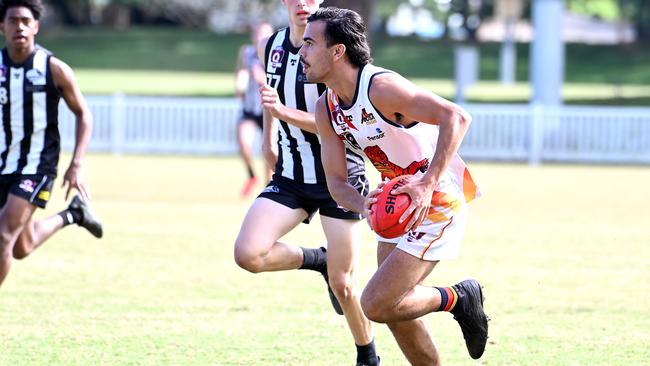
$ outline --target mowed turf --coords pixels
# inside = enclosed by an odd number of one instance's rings
[[[354,365],[355,349],[343,319],[331,310],[323,280],[313,272],[297,271],[253,275],[238,268],[232,258],[232,245],[250,201],[238,198],[246,174],[236,157],[160,157],[92,155],[87,158],[86,174],[92,189],[94,209],[105,221],[105,237],[98,241],[78,227],[65,229],[22,263],[16,261],[0,292],[0,365]],[[426,284],[449,285],[472,275],[485,284],[486,308],[491,317],[488,350],[479,362],[472,361],[466,352],[460,329],[448,313],[425,316],[447,365],[643,365],[650,361],[650,190],[650,170],[646,167],[550,165],[469,164],[485,195],[471,204],[469,224],[460,259],[439,264]],[[384,365],[407,365],[385,325],[375,325],[377,345]],[[288,242],[317,247],[325,242],[317,221],[301,226],[284,239]],[[374,236],[365,228],[360,267],[360,286],[364,285],[374,270]],[[41,215],[55,213],[65,205],[59,179],[53,200]]]

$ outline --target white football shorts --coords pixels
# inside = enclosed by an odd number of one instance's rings
[[[464,235],[467,219],[467,205],[463,203],[449,220],[435,223],[427,219],[415,230],[405,234],[400,237],[389,239],[377,236],[377,241],[396,244],[397,248],[420,259],[428,261],[435,261],[453,259],[459,255],[461,243]]]

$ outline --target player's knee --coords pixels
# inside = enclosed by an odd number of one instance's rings
[[[15,246],[13,249],[13,258],[19,260],[21,260],[27,257],[30,253],[31,252],[27,250],[21,246]]]
[[[329,274],[329,283],[330,287],[339,301],[344,302],[352,298],[354,294],[354,281],[350,273],[341,272],[339,273]]]
[[[379,323],[385,323],[387,319],[385,318],[386,313],[379,298],[369,291],[364,291],[361,297],[360,303],[363,311],[367,318],[372,321]]]
[[[236,264],[240,267],[252,273],[257,273],[262,272],[263,268],[264,261],[262,256],[258,253],[250,250],[243,245],[237,245],[241,243],[237,242],[235,246],[234,257]]]
[[[24,236],[20,235],[16,241],[13,247],[12,253],[14,258],[20,260],[25,258],[35,249],[35,244]]]

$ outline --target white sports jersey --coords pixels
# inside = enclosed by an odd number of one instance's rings
[[[360,70],[355,99],[350,106],[340,105],[337,97],[333,90],[327,89],[327,96],[330,119],[335,132],[351,149],[364,153],[382,175],[382,179],[388,179],[402,175],[421,175],[426,172],[434,155],[438,136],[438,126],[416,122],[406,128],[389,120],[376,110],[369,97],[369,89],[374,76],[390,71],[368,64]],[[447,171],[443,174],[433,195],[429,218],[433,222],[443,222],[449,220],[463,204],[477,197],[478,190],[461,158],[456,155]]]
[[[384,180],[402,175],[421,175],[426,172],[433,158],[438,138],[438,126],[416,122],[407,128],[392,122],[379,113],[374,107],[369,97],[369,90],[374,76],[390,71],[368,64],[360,70],[354,100],[350,106],[342,106],[333,90],[327,89],[327,100],[331,125],[338,136],[353,151],[362,152],[381,173]],[[392,239],[378,237],[378,242],[395,243],[397,248],[418,258],[429,261],[437,261],[456,257],[459,252],[466,222],[466,203],[478,196],[479,192],[466,166],[457,154],[453,159],[448,169],[442,176],[432,196],[431,205],[427,219],[415,229],[398,238]]]

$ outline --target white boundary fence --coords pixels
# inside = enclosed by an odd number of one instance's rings
[[[468,104],[463,106],[473,115],[473,122],[461,148],[461,155],[468,160],[498,160],[536,163],[545,162],[618,163],[650,164],[650,108],[583,106],[565,106],[554,108],[526,105]],[[91,150],[116,153],[175,153],[198,154],[231,154],[236,152],[235,127],[240,111],[235,99],[156,97],[118,96],[93,96],[87,98],[95,120]],[[60,126],[63,148],[71,151],[74,141],[74,118],[62,102]]]

